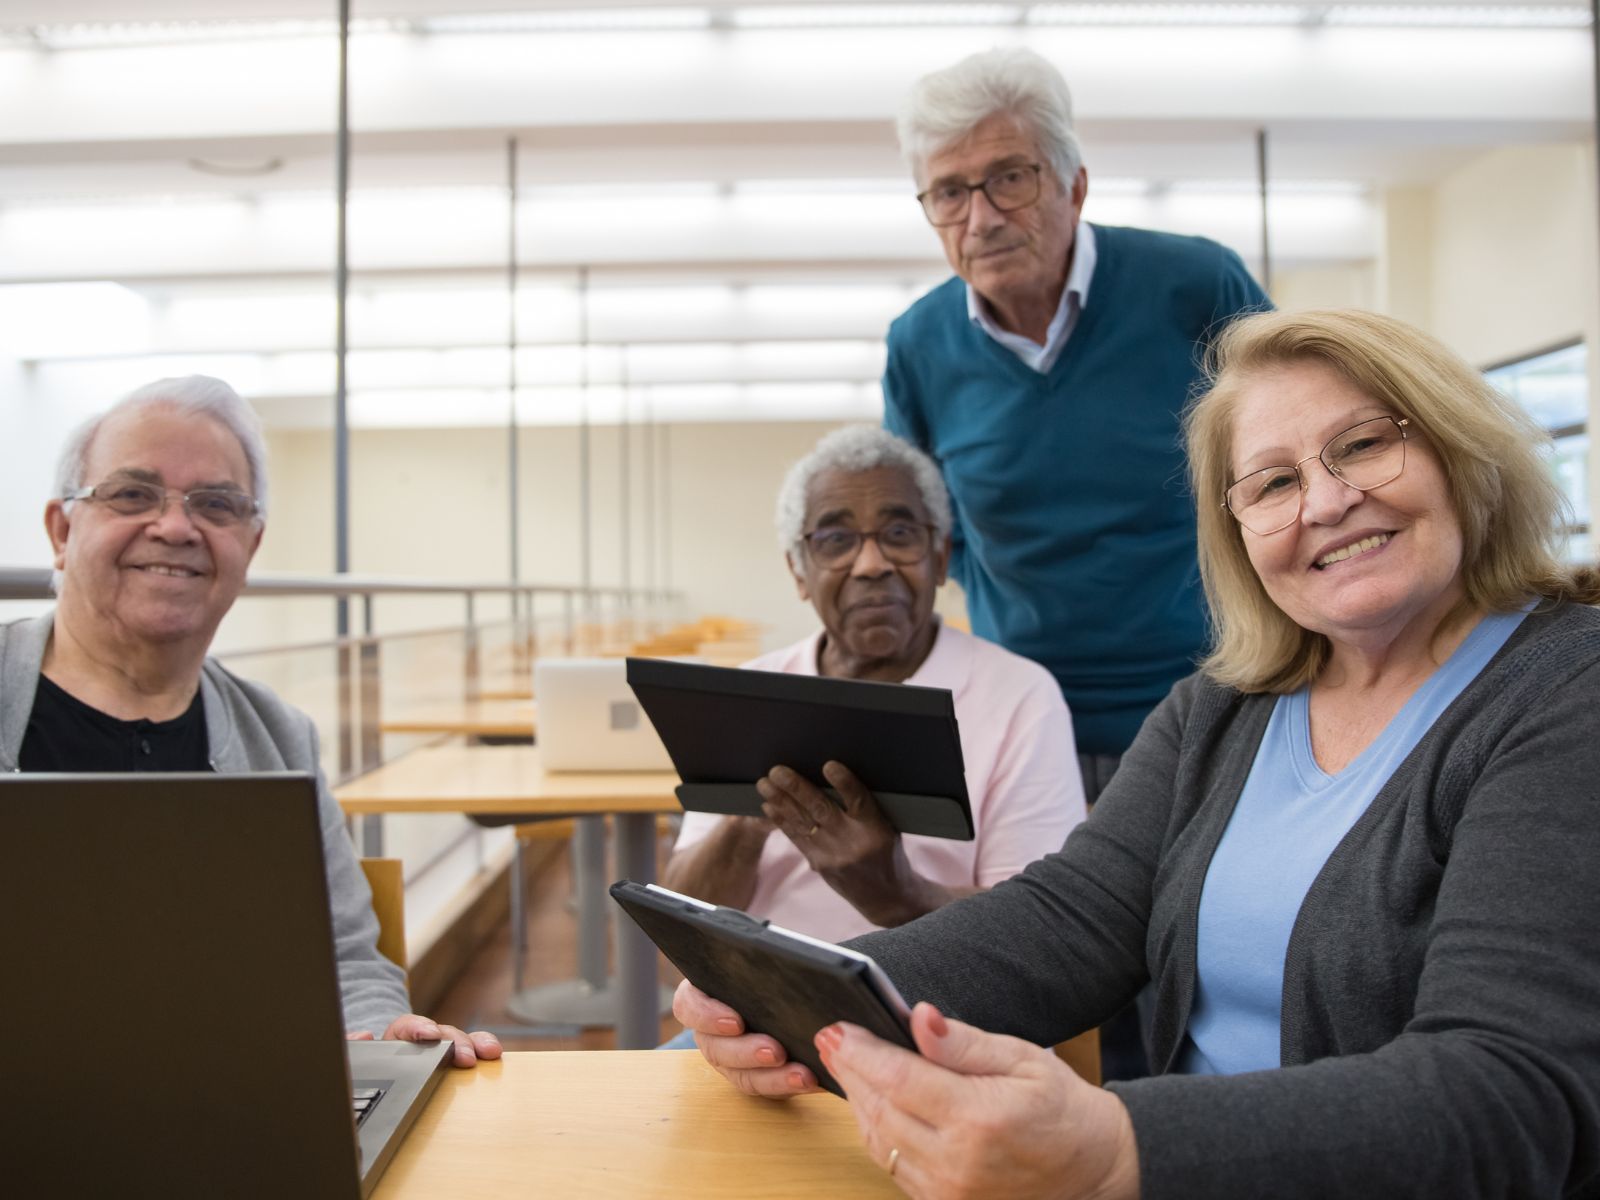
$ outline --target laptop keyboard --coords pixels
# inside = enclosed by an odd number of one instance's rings
[[[356,1086],[352,1090],[352,1101],[355,1120],[358,1127],[376,1106],[384,1093],[384,1089],[378,1087]]]

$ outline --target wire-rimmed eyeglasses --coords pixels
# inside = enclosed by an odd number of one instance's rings
[[[837,569],[852,564],[868,538],[875,541],[884,559],[893,564],[907,566],[922,562],[931,550],[934,525],[906,520],[895,520],[875,530],[857,530],[839,526],[823,526],[801,536],[813,561],[823,569]]]
[[[90,487],[83,487],[67,492],[63,497],[64,501],[89,501],[102,504],[114,513],[128,517],[151,516],[156,519],[164,514],[171,500],[177,497],[190,518],[218,528],[230,527],[251,519],[259,512],[255,500],[244,491],[228,488],[202,488],[184,492],[137,480],[115,479]]]
[[[1396,479],[1404,470],[1407,419],[1384,416],[1364,421],[1333,436],[1318,453],[1292,465],[1270,466],[1250,473],[1227,485],[1222,503],[1245,528],[1258,535],[1273,534],[1293,524],[1299,517],[1307,481],[1300,469],[1303,464],[1318,459],[1331,475],[1353,488],[1365,492]]]
[[[1027,163],[1004,167],[973,183],[957,180],[940,181],[916,196],[930,223],[937,227],[956,224],[966,220],[969,212],[972,192],[982,189],[992,207],[1001,212],[1010,212],[1029,206],[1039,198],[1042,163]]]

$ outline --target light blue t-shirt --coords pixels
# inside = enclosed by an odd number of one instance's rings
[[[1516,629],[1525,612],[1485,616],[1450,657],[1430,675],[1371,744],[1335,776],[1322,771],[1313,758],[1309,725],[1309,688],[1279,697],[1238,803],[1209,866],[1199,905],[1195,1000],[1176,1070],[1184,1073],[1229,1074],[1281,1066],[1281,1012],[1284,964],[1290,935],[1309,888],[1335,848],[1439,716],[1471,682]]]

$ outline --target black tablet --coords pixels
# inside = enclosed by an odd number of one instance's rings
[[[768,924],[736,909],[711,905],[660,887],[625,880],[614,883],[609,892],[674,965],[700,990],[740,1012],[749,1031],[767,1034],[783,1045],[790,1059],[810,1067],[821,1087],[842,1096],[844,1092],[822,1063],[812,1040],[818,1031],[836,1021],[849,1021],[892,1043],[914,1050],[908,1006],[875,962],[864,954]]]
[[[626,678],[662,740],[682,780],[676,794],[685,811],[760,816],[762,802],[754,783],[779,764],[793,769],[840,802],[821,770],[831,759],[845,764],[872,792],[883,813],[899,832],[971,841],[973,828],[952,694],[945,689],[710,666],[656,659],[628,658]]]

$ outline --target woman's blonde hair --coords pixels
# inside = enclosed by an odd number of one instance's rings
[[[1477,371],[1441,343],[1399,320],[1355,309],[1255,314],[1234,321],[1212,346],[1207,366],[1210,386],[1190,408],[1184,419],[1190,474],[1197,505],[1199,565],[1212,616],[1213,645],[1200,667],[1219,682],[1250,692],[1290,692],[1315,678],[1330,655],[1326,637],[1300,627],[1270,600],[1248,558],[1239,524],[1221,503],[1232,474],[1233,415],[1245,386],[1272,372],[1296,363],[1322,363],[1398,417],[1409,418],[1408,432],[1422,436],[1440,460],[1463,539],[1461,578],[1465,594],[1462,608],[1446,617],[1440,629],[1470,611],[1511,611],[1533,598],[1600,603],[1600,571],[1562,566],[1556,547],[1566,503],[1539,454],[1547,438],[1539,427]]]

